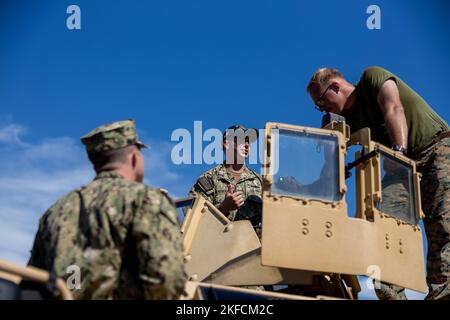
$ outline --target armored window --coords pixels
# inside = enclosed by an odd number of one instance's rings
[[[319,200],[331,202],[339,201],[341,197],[339,190],[339,163],[338,140],[337,136],[304,132],[300,132],[281,129],[277,130],[273,130],[274,136],[278,136],[274,140],[273,175],[273,183],[270,190],[272,194],[312,200]],[[279,131],[277,135],[275,131]]]
[[[418,215],[416,214],[415,197],[415,193],[413,179],[413,171],[410,165],[395,158],[388,154],[381,152],[380,159],[382,197],[381,201],[377,205],[377,209],[389,215],[411,224],[418,224]]]

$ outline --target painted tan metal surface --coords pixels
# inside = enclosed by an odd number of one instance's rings
[[[194,280],[202,281],[212,273],[231,261],[261,247],[260,242],[249,221],[240,221],[232,223],[219,211],[211,204],[201,197],[198,197],[194,204],[192,209],[188,213],[182,228],[185,251],[186,270],[190,277]]]
[[[232,293],[242,293],[258,295],[263,295],[267,298],[275,300],[344,300],[338,298],[327,296],[319,295],[315,297],[311,297],[296,295],[266,291],[257,290],[244,288],[239,288],[227,286],[216,284],[204,283],[200,282],[188,281],[185,288],[186,296],[182,297],[182,299],[197,300],[203,300],[207,297],[204,297],[199,289],[202,288],[210,288],[226,290]]]
[[[12,282],[18,284],[21,282],[22,278],[22,277],[9,273],[0,271],[0,279],[4,279]]]
[[[38,269],[33,267],[21,267],[6,261],[0,260],[0,278],[4,278],[11,281],[17,283],[24,279],[37,282],[44,283],[49,282],[49,273],[43,270]],[[64,300],[72,300],[73,298],[71,292],[67,288],[65,282],[61,279],[57,279],[56,286],[61,295]],[[3,273],[4,277],[1,276]]]
[[[314,205],[300,205],[296,203],[286,204],[292,199],[284,199],[275,203],[264,198],[264,226],[275,224],[276,228],[266,227],[263,236],[263,251],[262,261],[263,265],[328,272],[370,276],[378,265],[382,280],[419,291],[426,291],[423,275],[424,271],[423,259],[417,256],[423,249],[420,228],[414,228],[406,224],[400,224],[394,219],[377,217],[376,223],[360,219],[350,218],[325,207],[319,210]]]
[[[314,275],[318,275],[322,273],[265,266],[261,265],[261,243],[249,221],[239,221],[231,222],[216,208],[202,197],[198,197],[191,210],[188,211],[181,229],[182,230],[185,249],[186,270],[192,280],[234,286],[288,284],[308,285],[312,283]]]
[[[313,282],[313,277],[319,275],[323,274],[318,272],[263,266],[261,262],[261,247],[228,263],[218,270],[210,274],[210,276],[203,280],[205,282],[220,284],[224,284],[232,286],[253,285],[280,285],[284,284],[307,285],[311,285]]]

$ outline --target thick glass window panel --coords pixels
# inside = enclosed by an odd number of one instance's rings
[[[312,199],[328,201],[332,202],[339,201],[341,197],[339,190],[339,164],[338,141],[337,137],[314,134],[302,132],[296,132],[280,129],[278,139],[274,139],[275,143],[274,168],[274,182],[271,188],[271,193],[279,195],[290,196],[307,199]]]
[[[414,189],[412,167],[385,153],[381,153],[380,159],[381,163],[382,193],[382,201],[377,205],[377,209],[385,213],[411,224],[417,224],[418,222],[415,205],[415,194]]]

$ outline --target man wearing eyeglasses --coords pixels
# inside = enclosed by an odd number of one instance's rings
[[[366,127],[370,128],[373,140],[391,147],[416,161],[417,169],[422,174],[421,189],[423,210],[426,216],[424,220],[428,243],[427,270],[427,279],[429,291],[426,299],[450,299],[450,137],[449,126],[428,104],[428,103],[396,75],[380,67],[370,67],[364,71],[359,81],[355,84],[349,83],[337,69],[323,68],[315,72],[307,86],[307,90],[317,109],[322,112],[330,112],[343,115],[353,132]],[[406,299],[404,289],[393,285],[383,284],[380,290],[376,290],[378,297],[385,299]]]

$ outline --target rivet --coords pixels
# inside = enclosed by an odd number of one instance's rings
[[[305,219],[302,220],[302,225],[307,226],[309,224],[309,220],[305,218]]]
[[[329,230],[327,231],[326,231],[325,235],[330,238],[332,236],[332,232]]]
[[[310,231],[306,228],[303,228],[302,231],[303,235],[307,235],[309,232]]]
[[[198,277],[198,275],[196,274],[194,274],[190,276],[190,280],[193,281],[197,281]]]
[[[332,223],[328,221],[327,221],[325,225],[326,227],[326,228],[330,229],[332,227]]]
[[[402,244],[402,240],[400,238],[399,243],[400,247]]]
[[[309,203],[305,200],[303,200],[302,203],[303,205],[307,205]]]
[[[400,247],[400,254],[403,254],[403,251]]]
[[[228,231],[232,230],[233,226],[233,224],[229,223],[231,224],[226,225],[225,230],[224,228],[224,232],[230,232]]]
[[[386,249],[389,249],[389,245],[390,244],[386,243]]]
[[[387,240],[389,240],[389,235],[387,233],[385,236],[386,241]]]
[[[190,256],[192,255],[188,255],[184,257],[184,262],[186,263],[190,261],[192,257]]]

